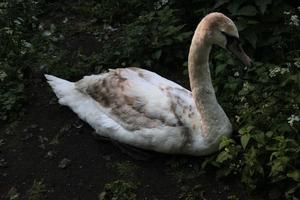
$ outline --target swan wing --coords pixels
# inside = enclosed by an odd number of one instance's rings
[[[193,118],[196,108],[193,101],[191,92],[187,90],[179,85],[160,76],[155,73],[145,70],[137,68],[121,68],[119,69],[111,70],[107,73],[98,75],[88,76],[76,83],[77,89],[91,97],[100,105],[104,113],[124,128],[130,131],[134,131],[144,129],[151,129],[168,126],[173,127],[180,127],[184,126],[188,127],[192,126],[189,119]]]

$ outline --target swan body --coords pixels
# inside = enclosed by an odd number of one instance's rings
[[[68,106],[83,120],[92,126],[99,135],[143,149],[172,154],[186,154],[199,156],[209,154],[217,150],[219,142],[222,136],[229,136],[232,131],[231,123],[216,99],[214,91],[212,86],[208,64],[208,58],[212,43],[224,48],[228,45],[226,37],[238,38],[238,34],[235,26],[232,21],[221,13],[213,13],[208,15],[201,21],[196,30],[191,45],[189,57],[189,72],[192,92],[177,84],[162,77],[155,73],[139,68],[122,68],[111,70],[103,74],[87,76],[76,82],[71,82],[49,75],[45,75],[49,83],[59,100],[60,104]],[[241,49],[239,57],[247,64],[250,60]],[[224,32],[230,36],[217,35],[214,29],[220,29],[220,35]]]

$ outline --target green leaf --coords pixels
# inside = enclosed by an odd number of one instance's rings
[[[257,36],[255,32],[253,31],[247,31],[246,30],[247,34],[245,34],[245,37],[252,46],[254,48],[256,48],[257,38]]]
[[[227,8],[232,15],[236,15],[237,11],[238,13],[239,8],[242,3],[242,1],[236,1],[233,3],[228,4]]]
[[[223,138],[222,139],[219,145],[219,150],[223,149],[224,147],[228,146],[228,145],[233,143],[233,140],[225,137]]]
[[[297,184],[297,185],[291,188],[287,191],[286,190],[285,195],[286,199],[288,199],[299,200],[294,196],[292,195],[300,188],[300,183]],[[292,197],[293,196],[293,199]]]
[[[267,137],[271,138],[273,136],[273,132],[272,131],[268,131],[266,134]]]
[[[215,74],[218,75],[219,73],[224,71],[226,66],[226,64],[220,64],[216,67],[215,72]]]
[[[218,0],[213,7],[213,10],[220,7],[225,4],[229,2],[231,0]]]
[[[265,136],[264,132],[260,131],[255,131],[255,135],[252,137],[260,144],[264,144],[265,140]]]
[[[235,23],[238,29],[238,31],[241,31],[247,28],[249,25],[247,20],[243,18],[238,18],[238,19]]]
[[[272,3],[272,0],[255,0],[255,4],[259,7],[261,13],[264,14],[266,10],[267,6],[267,5]]]
[[[243,135],[243,134],[247,134],[251,132],[255,127],[252,125],[247,125],[249,126],[242,127],[238,132]]]
[[[300,180],[300,170],[294,170],[292,171],[287,173],[287,177],[291,178],[295,181],[299,182]]]
[[[157,60],[161,57],[162,51],[163,50],[159,50],[157,51],[152,54],[152,58],[156,60]]]
[[[222,163],[227,160],[232,158],[232,154],[231,156],[230,153],[226,151],[222,151],[221,154],[220,152],[216,159],[217,162]]]
[[[233,14],[233,15],[244,16],[255,16],[257,13],[257,9],[253,6],[245,6],[240,9],[236,11],[238,12],[234,13]]]
[[[243,148],[245,149],[250,139],[251,138],[249,134],[245,134],[247,135],[242,135],[241,138],[241,143]]]
[[[233,170],[229,168],[225,168],[218,170],[216,176],[217,178],[224,177],[228,176]]]

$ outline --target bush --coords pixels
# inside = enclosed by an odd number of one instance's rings
[[[252,67],[244,68],[236,64],[225,54],[219,51],[215,51],[214,78],[218,98],[231,119],[235,128],[234,139],[225,138],[220,145],[220,153],[212,157],[212,164],[220,169],[218,175],[224,175],[235,174],[240,176],[242,182],[252,189],[261,188],[270,191],[269,197],[272,198],[273,191],[279,187],[281,192],[276,198],[283,198],[292,199],[299,195],[300,180],[299,175],[299,157],[300,145],[299,130],[300,126],[299,119],[300,113],[299,109],[300,101],[300,70],[299,60],[300,56],[299,43],[294,43],[299,39],[299,22],[298,17],[300,8],[292,8],[292,5],[281,1],[253,1],[255,2],[240,3],[228,2],[219,6],[222,11],[226,7],[232,16],[237,16],[237,23],[240,27],[242,37],[246,38],[245,43],[250,45],[249,49],[255,49],[254,58],[264,62],[256,62]],[[242,19],[244,24],[239,23]],[[233,11],[234,6],[237,13]],[[269,185],[265,186],[266,181]]]
[[[2,1],[0,4],[0,26],[2,27],[0,30],[0,44],[1,48],[0,53],[0,102],[0,120],[5,120],[16,113],[22,106],[22,103],[24,99],[23,91],[24,87],[24,72],[29,68],[34,61],[34,48],[30,42],[30,37],[29,32],[35,30],[37,27],[37,18],[36,16],[40,14],[42,1],[38,1],[30,0],[26,1],[16,0],[11,1]]]

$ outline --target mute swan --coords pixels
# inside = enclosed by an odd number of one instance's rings
[[[204,17],[198,25],[193,37],[189,52],[188,63],[189,75],[192,92],[152,72],[137,68],[121,68],[97,75],[86,76],[77,82],[71,82],[49,75],[45,75],[49,83],[59,100],[60,104],[68,106],[83,120],[90,124],[99,135],[139,148],[172,154],[186,154],[198,156],[210,154],[218,149],[218,145],[222,136],[229,136],[232,131],[231,123],[223,110],[217,101],[211,79],[209,65],[209,56],[212,45],[216,44],[230,51],[235,55],[246,65],[251,65],[251,60],[244,52],[239,43],[239,35],[236,27],[232,20],[220,13],[211,13]]]

